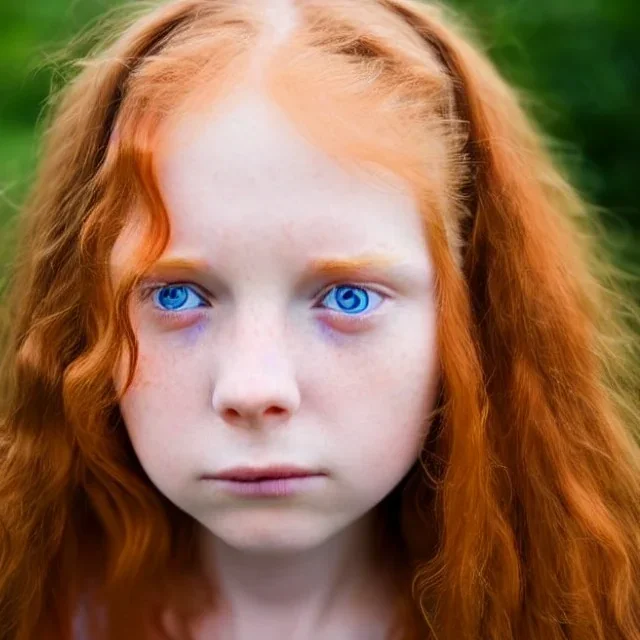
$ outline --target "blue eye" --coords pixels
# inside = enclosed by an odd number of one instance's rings
[[[174,315],[178,312],[207,306],[206,302],[192,287],[182,284],[168,284],[149,288],[142,295],[143,300],[152,295],[161,315]],[[331,310],[345,313],[349,315],[360,315],[369,308],[370,293],[382,299],[381,295],[369,289],[348,285],[340,285],[332,288],[323,299],[323,301],[330,300],[339,306]],[[189,306],[184,306],[188,301],[192,301]],[[198,305],[198,301],[205,303]]]
[[[323,301],[328,299],[336,301],[339,307],[337,310],[346,312],[349,315],[359,315],[367,309],[371,292],[381,298],[383,297],[373,291],[360,287],[345,285],[341,285],[331,289]]]
[[[180,308],[189,298],[189,292],[194,292],[193,288],[183,285],[165,285],[165,286],[153,288],[150,293],[159,293],[158,299],[163,310],[177,310],[181,311],[185,308]],[[207,305],[196,305],[195,307],[191,306],[186,309],[191,309]],[[202,299],[198,294],[197,298]]]

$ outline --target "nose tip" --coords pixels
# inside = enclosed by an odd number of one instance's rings
[[[252,334],[248,332],[242,334],[243,341],[229,350],[227,357],[222,359],[213,383],[212,409],[229,425],[240,427],[275,426],[287,421],[299,409],[300,395],[292,361],[285,356],[286,349],[278,350],[276,345],[277,339],[271,334],[262,336],[264,342],[260,345],[256,336],[262,334]]]
[[[245,426],[276,426],[286,421],[297,411],[300,400],[297,386],[292,378],[282,376],[278,377],[270,376],[262,384],[254,378],[249,385],[231,385],[229,380],[221,380],[215,390],[213,398],[213,408],[228,425],[240,427]]]

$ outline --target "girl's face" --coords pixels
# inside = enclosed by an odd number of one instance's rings
[[[139,361],[134,382],[119,405],[134,448],[149,478],[164,495],[228,545],[245,550],[299,550],[320,544],[370,511],[402,480],[418,457],[437,389],[436,317],[432,266],[415,202],[407,190],[350,173],[298,135],[280,112],[258,94],[246,93],[211,114],[165,124],[158,153],[158,178],[172,226],[172,239],[161,260],[180,257],[200,263],[189,272],[168,266],[146,283],[157,287],[132,306],[131,315],[139,344]],[[239,466],[265,467],[273,465],[294,465],[325,473],[286,495],[267,497],[238,495],[212,476]],[[351,261],[365,254],[385,257],[387,261],[364,269],[322,273],[313,263],[333,259]],[[116,280],[137,238],[130,229],[118,239],[112,257],[112,272]],[[122,388],[126,361],[115,375],[117,388]]]

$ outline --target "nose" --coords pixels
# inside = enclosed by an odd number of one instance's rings
[[[264,428],[275,427],[286,422],[297,412],[300,402],[299,390],[289,362],[283,354],[274,352],[273,345],[259,353],[254,342],[251,352],[245,348],[241,355],[236,351],[232,353],[214,384],[212,403],[214,410],[229,426],[251,428]]]

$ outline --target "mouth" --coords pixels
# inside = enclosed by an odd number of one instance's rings
[[[210,479],[252,483],[271,480],[281,480],[295,478],[303,478],[313,476],[321,476],[326,475],[324,472],[305,468],[288,465],[271,465],[273,466],[259,468],[255,467],[238,467],[223,471],[206,478]]]
[[[306,495],[322,490],[326,482],[326,475],[306,475],[302,476],[274,477],[258,480],[242,480],[215,479],[213,482],[217,490],[234,498],[249,499],[281,499],[289,497]]]

